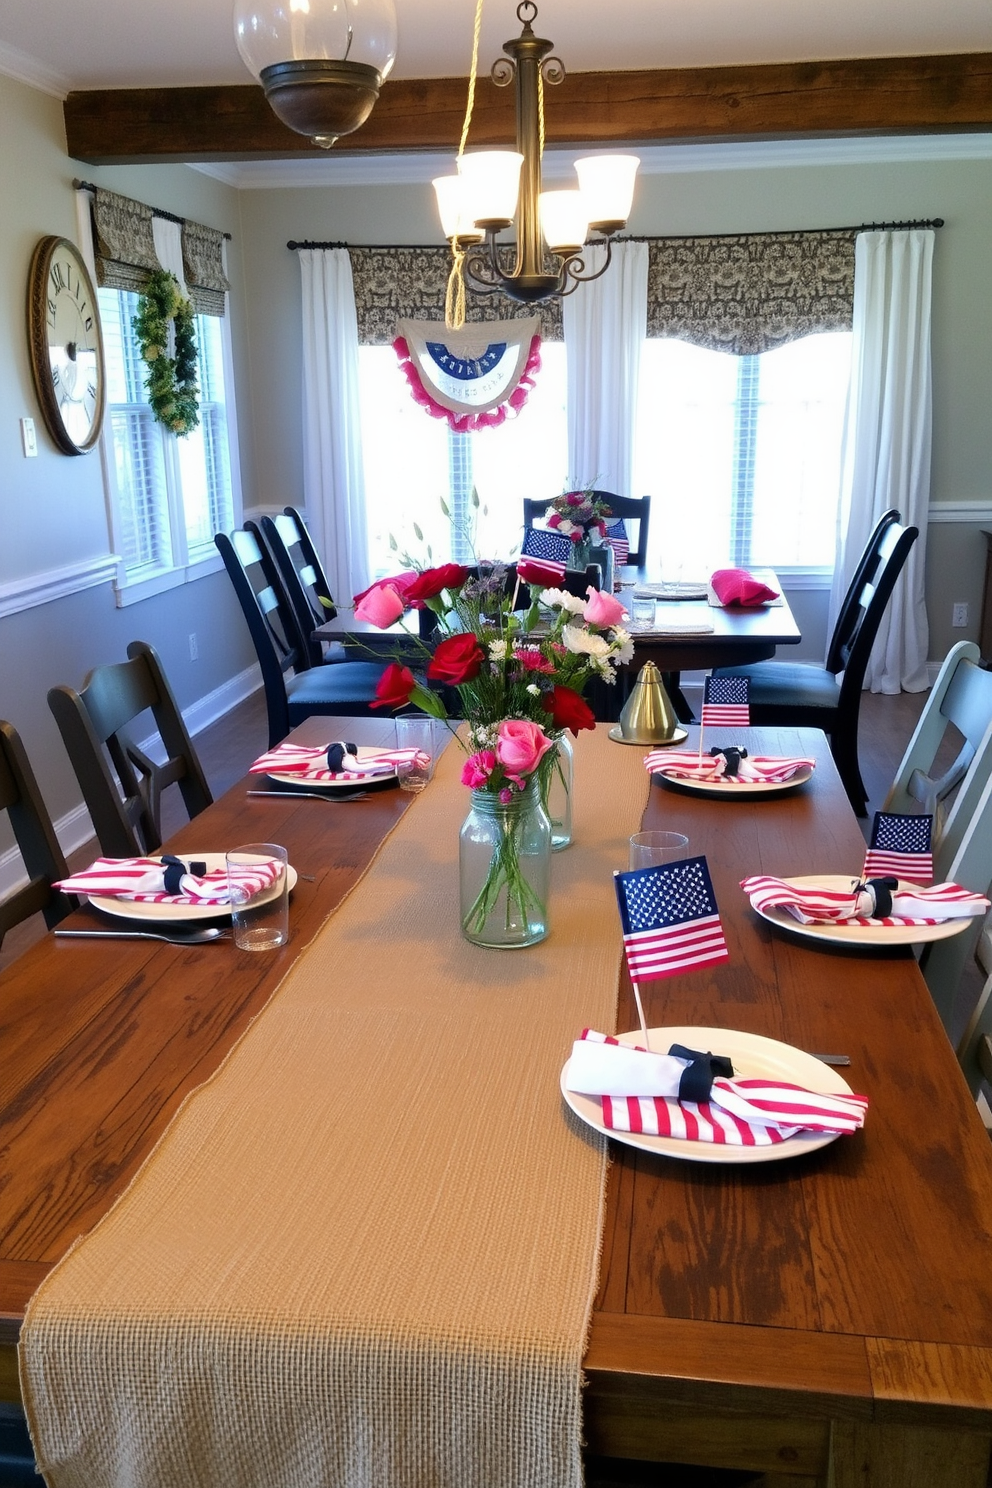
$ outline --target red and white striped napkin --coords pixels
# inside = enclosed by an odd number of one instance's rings
[[[601,1099],[604,1125],[611,1130],[680,1138],[722,1145],[765,1146],[778,1144],[803,1131],[846,1135],[863,1127],[868,1100],[866,1096],[817,1093],[791,1083],[760,1077],[714,1077],[708,1103],[678,1100],[679,1085],[689,1060],[620,1043],[615,1038],[587,1029],[574,1044],[568,1072],[568,1089]]]
[[[165,877],[168,865],[159,857],[125,859],[99,858],[87,869],[55,884],[56,888],[72,893],[154,904],[225,905],[231,902],[228,872],[225,863],[201,873],[190,871],[179,875],[179,893],[165,892]],[[283,866],[279,860],[261,859],[256,863],[234,869],[236,884],[253,895],[275,882]],[[194,868],[196,860],[184,866]]]
[[[684,751],[656,750],[645,756],[644,763],[649,772],[675,779],[693,780],[705,783],[722,782],[727,784],[780,783],[790,780],[802,767],[814,768],[815,760],[797,757],[749,756],[741,759],[737,775],[726,776],[727,761],[724,755],[708,756]]]
[[[990,900],[953,883],[945,883],[922,887],[906,883],[893,891],[891,912],[884,917],[873,917],[874,895],[863,887],[839,889],[824,885],[798,885],[774,877],[758,875],[743,879],[740,885],[757,911],[780,907],[802,924],[828,924],[866,926],[934,925],[953,919],[984,915],[990,907]]]
[[[316,783],[321,784],[377,778],[394,773],[399,765],[414,763],[426,766],[431,756],[412,748],[377,751],[358,756],[345,752],[341,771],[332,771],[328,768],[327,753],[329,745],[316,748],[287,743],[281,743],[254,761],[248,773],[292,775],[303,783]]]

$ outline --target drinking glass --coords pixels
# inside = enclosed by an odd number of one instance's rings
[[[637,631],[647,631],[652,629],[655,621],[655,598],[651,596],[640,596],[635,593],[630,600],[631,629]]]
[[[263,951],[277,948],[287,942],[289,926],[288,903],[288,854],[285,847],[268,843],[251,843],[230,850],[226,855],[234,940],[237,948],[248,951]],[[231,869],[250,867],[266,861],[273,861],[279,866],[275,880],[253,893],[231,875]]]
[[[670,863],[684,858],[688,855],[689,841],[688,837],[679,833],[668,831],[646,831],[633,834],[629,840],[629,870],[635,870]]]
[[[435,720],[425,716],[405,716],[396,718],[396,740],[398,749],[415,749],[426,759],[426,763],[418,760],[396,766],[400,788],[412,792],[421,792],[433,776],[437,748]]]

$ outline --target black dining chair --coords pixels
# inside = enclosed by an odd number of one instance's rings
[[[128,662],[100,665],[87,675],[80,690],[61,685],[48,691],[48,702],[60,731],[103,853],[116,857],[139,856],[155,851],[162,845],[161,794],[170,785],[177,784],[191,820],[209,805],[213,798],[182,715],[155,650],[148,643],[137,641],[127,647]],[[150,710],[166,756],[163,763],[151,758],[132,737],[137,719]]]
[[[313,628],[336,617],[338,612],[321,562],[304,519],[297,509],[290,506],[276,516],[262,516],[259,525],[265,543],[272,555],[284,595],[294,612],[307,663],[312,666],[349,661],[348,649],[340,641],[321,642],[313,638]],[[246,529],[255,530],[255,524],[247,522]]]
[[[637,523],[637,538],[636,545],[631,541],[627,561],[629,565],[643,567],[647,562],[648,536],[651,506],[651,495],[638,498],[621,496],[605,490],[593,490],[592,496],[606,502],[612,511],[611,521],[621,519],[626,523],[633,521]],[[546,500],[523,498],[524,527],[528,528],[543,520],[550,504]],[[631,532],[628,526],[628,539]]]
[[[858,729],[861,694],[872,646],[897,579],[918,536],[918,528],[902,526],[898,512],[886,512],[870,538],[844,600],[831,639],[825,666],[772,660],[744,666],[714,668],[714,676],[748,676],[751,724],[820,728],[829,736],[831,751],[851,803],[858,817],[866,814],[867,794],[858,763]]]
[[[215,535],[215,543],[222,556],[250,632],[262,675],[268,718],[269,748],[276,746],[302,719],[314,715],[375,716],[371,707],[384,665],[354,660],[331,666],[309,666],[296,616],[284,596],[274,561],[257,532],[244,529]]]
[[[0,720],[0,811],[5,811],[29,880],[0,898],[0,945],[9,930],[40,912],[51,929],[77,906],[75,898],[52,888],[52,884],[68,876],[68,868],[25,750],[16,729],[8,722]]]

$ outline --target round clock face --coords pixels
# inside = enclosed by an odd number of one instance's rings
[[[52,438],[65,453],[80,455],[93,447],[99,436],[105,404],[105,371],[103,346],[95,292],[79,250],[66,238],[50,236],[39,241],[32,258],[28,288],[28,330],[32,369],[42,413]]]

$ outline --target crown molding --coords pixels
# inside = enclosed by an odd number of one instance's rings
[[[968,134],[864,137],[844,139],[811,139],[634,146],[640,158],[642,175],[820,166],[992,159],[992,134]],[[238,190],[298,189],[318,187],[423,184],[454,169],[455,147],[445,152],[338,156],[259,161],[191,162],[193,168]],[[546,150],[542,163],[546,182],[571,180],[576,150]]]
[[[71,90],[72,84],[68,77],[26,53],[0,42],[0,73],[63,101]]]

